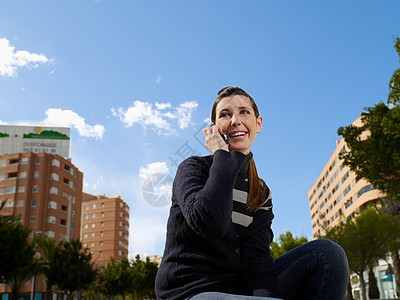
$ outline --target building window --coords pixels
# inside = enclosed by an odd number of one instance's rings
[[[8,174],[7,178],[10,179],[16,179],[18,177],[18,173],[16,172],[11,172],[13,173],[8,173]]]
[[[40,158],[36,158],[35,163],[35,165],[39,165],[40,163]]]
[[[103,254],[103,252],[101,250],[99,253],[99,256],[102,256]]]
[[[123,227],[123,224],[120,220],[119,225],[121,227]]]
[[[38,185],[33,185],[32,189],[32,193],[38,193]]]
[[[0,160],[0,167],[6,167],[7,163],[6,160]]]
[[[65,164],[64,169],[68,172],[70,172],[70,166],[66,165]]]
[[[96,209],[96,204],[93,204],[92,207],[94,209]]]
[[[101,212],[101,217],[104,217],[104,212]]]
[[[52,166],[60,167],[60,161],[56,159],[53,159],[52,162]]]
[[[18,193],[24,193],[26,191],[25,186],[19,186],[18,189]]]
[[[83,247],[86,248],[87,248],[87,243],[83,244]]]
[[[91,237],[95,237],[95,233],[93,231],[91,234]]]
[[[59,181],[59,175],[56,173],[51,173],[50,178],[52,180]]]
[[[347,186],[343,193],[344,197],[351,189],[351,185],[349,183],[348,188]]]
[[[4,194],[4,188],[0,188],[0,195]]]
[[[93,242],[89,245],[92,247],[94,247],[94,242]]]
[[[119,257],[120,256],[122,256],[122,251],[120,249],[118,252]]]
[[[0,181],[3,181],[5,178],[5,174],[3,173],[1,174],[0,175]]]
[[[47,223],[48,222],[49,223],[56,224],[56,217],[54,216],[49,216],[48,219]]]
[[[36,207],[37,205],[37,201],[35,200],[34,199],[31,203],[31,207]]]
[[[104,208],[104,203],[101,203],[101,207]]]
[[[50,187],[50,194],[58,195],[58,188],[54,187]]]
[[[104,226],[104,222],[102,222],[100,224],[102,228]]]
[[[96,218],[96,213],[93,213],[92,216],[92,218]]]
[[[24,157],[23,159],[22,157],[21,164],[23,165],[28,164],[28,157]]]
[[[72,218],[76,217],[75,216],[75,211],[73,209],[71,212]]]
[[[5,203],[5,207],[15,207],[15,203],[14,200],[7,200],[6,205]]]
[[[17,159],[10,159],[9,161],[9,165],[15,165],[19,163],[19,160]]]
[[[48,204],[48,208],[57,209],[57,202],[53,201],[49,201]]]
[[[30,216],[30,223],[34,223],[36,218],[34,214],[33,216]]]
[[[64,184],[69,185],[70,182],[69,179],[65,178],[64,177],[63,182]]]
[[[67,221],[63,219],[61,219],[60,222],[61,225],[66,226],[67,225]]]
[[[88,238],[88,234],[84,234],[84,238]]]
[[[17,200],[17,207],[23,207],[24,205],[24,200]]]
[[[103,231],[101,231],[100,234],[100,236],[103,236]]]
[[[61,208],[61,209],[63,212],[67,212],[68,211],[68,207],[66,205],[62,205]]]
[[[103,241],[100,241],[99,244],[101,246],[103,246]]]
[[[344,182],[349,176],[349,171],[347,171],[344,176],[343,176],[341,180],[342,182],[343,184]]]
[[[25,171],[21,172],[20,171],[20,176],[18,177],[22,178],[26,178],[27,174],[27,172]]]
[[[35,171],[34,174],[34,179],[39,179],[39,171]]]
[[[9,186],[11,187],[7,187],[6,190],[6,194],[12,194],[16,192],[16,186]]]
[[[84,229],[88,229],[88,224],[85,224],[84,227]]]
[[[122,212],[120,212],[120,217],[123,217],[124,216]]]
[[[89,209],[89,205],[86,205],[85,210],[88,210]]]
[[[95,228],[95,223],[92,223],[91,227],[94,228]]]
[[[89,217],[89,215],[87,213],[85,216],[85,219],[88,219]]]

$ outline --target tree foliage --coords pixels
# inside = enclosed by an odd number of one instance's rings
[[[277,240],[277,242],[272,242],[271,244],[271,248],[272,256],[274,259],[299,246],[308,242],[307,238],[303,236],[295,237],[293,235],[290,231],[286,231],[285,233],[280,234]]]
[[[381,102],[374,106],[366,108],[366,112],[361,113],[362,128],[353,125],[338,128],[338,134],[344,138],[348,147],[348,151],[342,152],[340,158],[344,159],[344,163],[360,177],[365,178],[377,188],[387,194],[390,200],[400,200],[400,67],[393,74],[389,84],[389,95],[386,104]],[[400,58],[400,39],[396,38],[395,48]],[[361,137],[364,130],[370,131],[366,137]]]
[[[68,299],[72,299],[74,293],[89,286],[96,279],[96,272],[91,261],[92,255],[88,252],[88,248],[84,249],[79,239],[68,241],[60,241],[56,246],[55,240],[41,240],[38,242],[44,253],[45,261],[41,270],[41,271],[45,276],[47,284],[51,287],[54,286],[63,291],[67,294]]]
[[[10,286],[12,291],[12,299],[17,299],[23,283],[32,276],[33,268],[33,264],[34,244],[27,239],[31,231],[29,228],[21,224],[17,219],[11,217],[0,216],[0,282],[3,282]],[[4,204],[0,204],[2,209]]]
[[[324,237],[334,241],[343,247],[346,253],[349,263],[349,268],[359,276],[363,293],[363,299],[365,299],[366,291],[364,280],[364,271],[371,269],[379,259],[385,259],[390,246],[391,241],[399,239],[399,232],[398,227],[393,226],[393,216],[383,211],[378,209],[374,205],[363,209],[358,217],[354,219],[348,218],[344,220],[334,227],[328,228]],[[374,275],[370,280],[375,280]]]

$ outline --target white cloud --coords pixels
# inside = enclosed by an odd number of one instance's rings
[[[155,105],[157,108],[157,109],[162,110],[167,108],[171,108],[171,103],[160,103],[156,102]]]
[[[131,127],[136,124],[140,124],[146,130],[148,126],[159,135],[177,135],[177,130],[173,126],[168,119],[177,120],[180,128],[181,129],[188,127],[191,122],[192,112],[196,109],[198,105],[195,101],[185,102],[176,107],[172,107],[171,103],[160,103],[156,102],[154,107],[152,103],[139,101],[135,101],[132,106],[126,109],[122,108],[114,109],[116,108],[111,108],[112,115],[119,118],[123,122],[125,127]]]
[[[159,84],[160,84],[162,77],[160,76],[158,76],[156,80],[156,83]]]
[[[97,124],[93,126],[85,123],[85,119],[73,111],[71,110],[66,110],[53,108],[49,108],[46,112],[47,117],[42,123],[47,126],[73,127],[78,130],[79,134],[84,137],[93,137],[97,139],[102,139],[105,129],[103,125]]]
[[[31,53],[25,50],[21,50],[15,51],[15,47],[10,45],[9,39],[4,38],[0,38],[0,76],[15,77],[17,76],[17,68],[21,67],[36,68],[38,67],[40,63],[48,63],[50,60],[45,56],[41,54]]]
[[[166,162],[154,162],[156,163],[151,163],[146,166],[148,167],[140,167],[139,173],[139,177],[146,180],[149,175],[153,175],[159,173],[167,174],[169,171],[169,169]]]

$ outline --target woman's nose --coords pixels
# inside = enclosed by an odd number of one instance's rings
[[[237,114],[233,114],[231,118],[231,125],[239,125],[241,123],[241,119],[240,118]]]

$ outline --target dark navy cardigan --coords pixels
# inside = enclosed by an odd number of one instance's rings
[[[219,150],[212,155],[203,157],[196,156],[188,158],[179,165],[173,185],[172,200],[167,228],[167,235],[163,258],[157,274],[155,291],[158,299],[183,299],[202,292],[211,291],[250,295],[267,296],[274,296],[276,281],[271,253],[269,247],[273,237],[271,226],[273,215],[272,210],[259,210],[254,213],[253,221],[239,236],[232,221],[232,193],[236,178],[243,165],[249,161],[253,154],[246,155],[236,151],[230,152]]]

